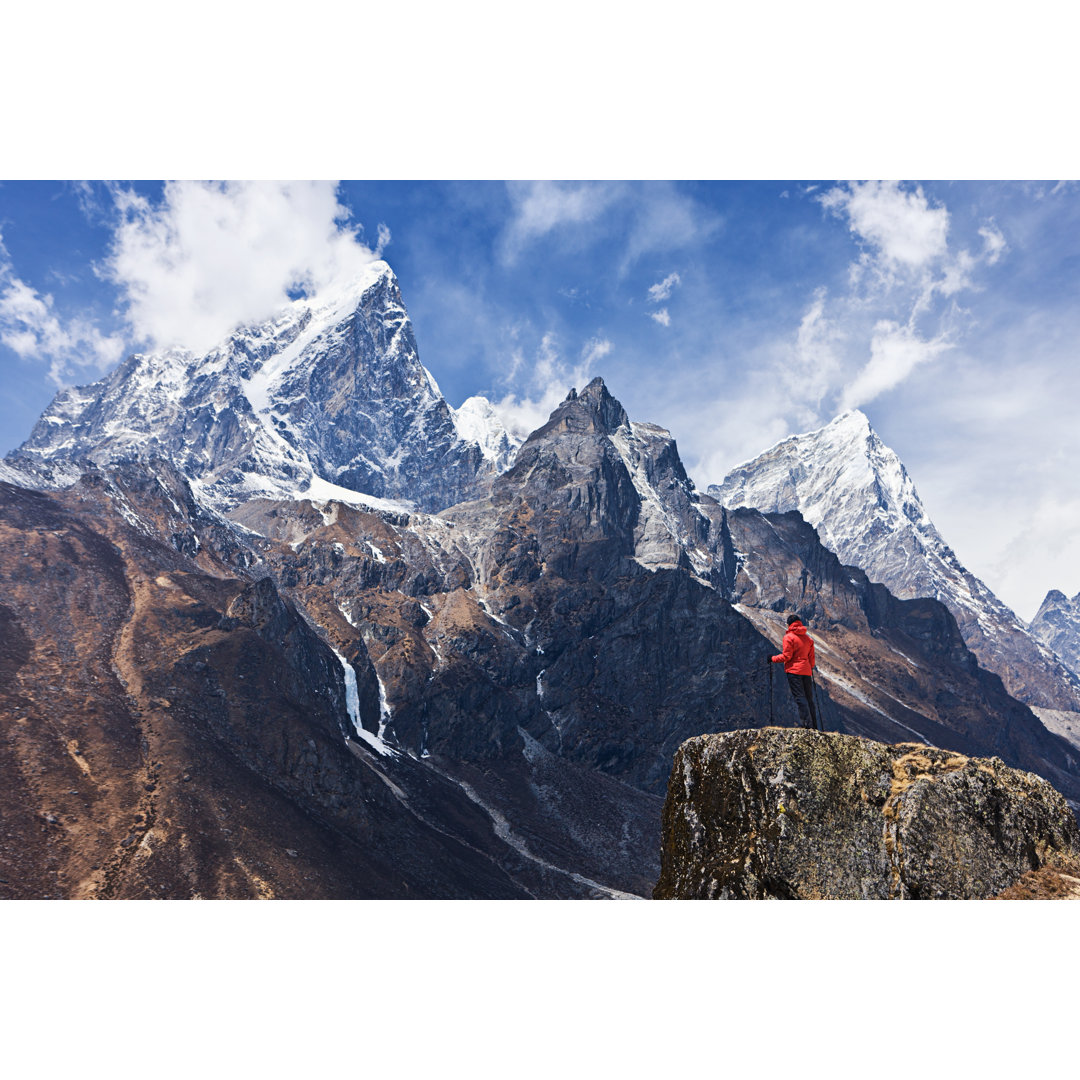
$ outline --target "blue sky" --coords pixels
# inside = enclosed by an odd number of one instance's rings
[[[1080,396],[1075,360],[1080,284],[1080,191],[1075,184],[990,182],[397,182],[201,184],[7,182],[0,187],[0,358],[7,393],[0,402],[0,452],[16,448],[59,386],[91,382],[132,349],[175,343],[205,348],[238,320],[264,316],[301,280],[314,290],[378,251],[398,275],[423,359],[453,406],[475,392],[497,401],[507,420],[529,431],[574,386],[600,374],[633,417],[671,429],[691,474],[701,488],[789,433],[817,427],[847,407],[860,407],[907,465],[938,527],[965,562],[1024,617],[1030,617],[1048,587],[1080,591],[1080,573],[1069,556],[1080,534],[1073,404]]]

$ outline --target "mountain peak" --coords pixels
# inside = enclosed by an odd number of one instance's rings
[[[495,444],[477,447],[463,437],[433,377],[420,362],[410,321],[394,273],[386,262],[375,258],[356,271],[327,284],[310,297],[294,299],[261,324],[238,327],[214,349],[199,357],[180,350],[131,357],[94,385],[57,395],[18,453],[38,461],[87,458],[101,466],[155,452],[176,464],[210,503],[228,508],[255,497],[288,498],[308,489],[314,477],[373,497],[410,500],[431,511],[476,494],[510,457],[511,445],[500,446],[491,421],[486,426]]]
[[[529,435],[526,444],[566,432],[581,434],[611,435],[621,429],[630,430],[630,421],[621,403],[610,394],[601,377],[596,377],[580,392],[572,388],[565,399],[551,414],[547,422]]]
[[[629,418],[621,403],[611,395],[601,377],[596,377],[579,393],[572,397],[568,397],[552,416],[552,419],[561,414],[568,416],[572,414],[576,417],[584,420],[589,427],[599,433],[610,435],[620,429],[629,427]]]
[[[827,424],[826,428],[837,429],[853,433],[866,434],[874,433],[867,415],[858,409],[852,409],[840,414]]]
[[[462,402],[460,407],[451,410],[460,439],[478,444],[483,457],[490,461],[497,472],[503,471],[511,462],[522,440],[519,436],[511,436],[493,405],[485,396],[473,395]]]

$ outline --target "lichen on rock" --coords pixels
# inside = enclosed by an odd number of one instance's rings
[[[1080,856],[1080,829],[1063,796],[1040,777],[1005,766],[998,758],[973,758],[913,742],[891,746],[854,736],[774,728],[697,736],[683,743],[676,752],[664,810],[660,877],[653,894],[656,899],[969,899],[994,897],[1052,860]]]

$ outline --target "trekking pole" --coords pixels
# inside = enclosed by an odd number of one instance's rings
[[[811,673],[812,692],[814,697],[815,713],[817,719],[818,729],[821,733],[825,733],[824,723],[824,719],[820,704],[820,696],[818,692],[816,681]]]
[[[768,669],[769,674],[768,681],[769,712],[770,716],[770,726],[774,726],[773,682],[773,664],[770,658]]]

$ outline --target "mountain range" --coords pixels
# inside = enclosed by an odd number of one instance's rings
[[[706,494],[695,489],[669,431],[631,418],[600,379],[569,393],[544,424],[518,445],[482,397],[452,410],[421,363],[396,278],[381,261],[346,289],[321,302],[297,301],[267,324],[239,329],[204,357],[176,350],[131,357],[95,385],[60,392],[23,445],[0,465],[0,709],[4,718],[0,895],[30,897],[649,897],[659,872],[660,814],[676,747],[694,735],[796,722],[790,696],[768,660],[793,609],[818,642],[821,709],[830,730],[888,742],[912,739],[1039,773],[1080,808],[1080,753],[1066,733],[1050,731],[1028,707],[1080,711],[1076,678],[961,566],[928,521],[902,467],[857,413],[771,451]]]
[[[983,582],[965,568],[935,528],[902,462],[880,439],[863,413],[855,409],[840,416],[820,430],[786,439],[750,462],[731,471],[722,484],[708,488],[710,493],[727,506],[749,505],[766,512],[797,511],[816,528],[824,544],[848,564],[857,566],[900,598],[933,597],[945,604],[956,618],[964,639],[984,667],[999,674],[1010,694],[1029,705],[1061,710],[1080,711],[1080,677],[1062,663]]]

